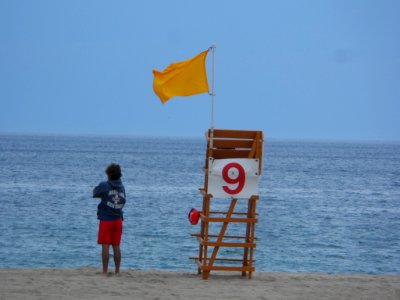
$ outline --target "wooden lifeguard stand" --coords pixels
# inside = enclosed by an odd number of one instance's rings
[[[207,141],[207,149],[205,165],[205,175],[204,188],[199,188],[203,198],[203,204],[200,216],[201,222],[200,234],[191,234],[199,240],[199,252],[197,257],[192,257],[198,266],[198,271],[204,279],[208,279],[210,271],[237,271],[251,279],[252,273],[255,271],[253,253],[256,246],[255,225],[257,223],[256,202],[259,198],[258,194],[253,194],[243,197],[246,193],[237,190],[243,188],[247,177],[242,174],[236,175],[244,182],[239,182],[237,178],[232,179],[228,174],[229,168],[235,171],[245,170],[239,165],[250,161],[253,165],[253,179],[258,185],[258,176],[262,174],[263,158],[263,131],[228,130],[214,129],[213,131],[209,130],[206,135]],[[211,177],[216,162],[228,163],[222,171],[218,171],[221,178],[225,179],[226,186],[221,187],[230,193],[225,197],[216,197],[211,192],[213,183]],[[223,257],[217,256],[223,248],[233,248],[240,249],[238,257]],[[237,223],[243,232],[236,235],[226,235],[227,230],[230,223]],[[213,209],[214,202],[229,204],[229,208],[226,212]],[[247,211],[235,211],[237,201],[247,200]],[[219,233],[210,231],[220,223]]]

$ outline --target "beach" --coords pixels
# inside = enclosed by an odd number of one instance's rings
[[[400,276],[382,275],[331,275],[320,273],[271,273],[255,272],[251,281],[237,273],[211,273],[210,279],[205,281],[195,272],[180,271],[174,272],[156,271],[124,270],[117,276],[102,277],[99,269],[92,267],[84,267],[72,269],[0,269],[0,299],[122,299],[267,299],[271,300],[280,299],[377,299],[381,300],[390,299],[400,299]]]

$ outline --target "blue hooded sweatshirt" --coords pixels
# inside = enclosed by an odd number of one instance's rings
[[[101,198],[101,202],[99,203],[97,213],[98,219],[110,221],[119,219],[123,219],[123,213],[122,209],[124,206],[126,201],[125,194],[125,190],[121,180],[107,180],[109,181],[102,182],[94,188],[93,193],[93,198]]]

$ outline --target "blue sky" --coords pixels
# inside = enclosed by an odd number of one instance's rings
[[[1,1],[0,5],[0,132],[80,134],[190,136],[201,136],[210,125],[210,97],[205,94],[183,98],[175,98],[162,105],[152,90],[152,68],[162,70],[170,63],[189,58],[208,48],[212,43],[216,44],[216,99],[215,128],[250,129],[262,129],[268,137],[281,138],[400,140],[400,1],[157,1]]]

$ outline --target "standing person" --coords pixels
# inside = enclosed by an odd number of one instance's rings
[[[125,189],[120,178],[122,177],[121,168],[118,164],[112,163],[105,170],[108,180],[101,183],[93,189],[93,198],[101,198],[97,211],[97,214],[99,221],[98,244],[102,244],[102,256],[103,274],[108,274],[109,252],[109,246],[112,245],[115,265],[115,272],[117,275],[120,271],[121,256],[120,243],[122,234],[123,220],[123,213],[122,209],[126,203]]]

